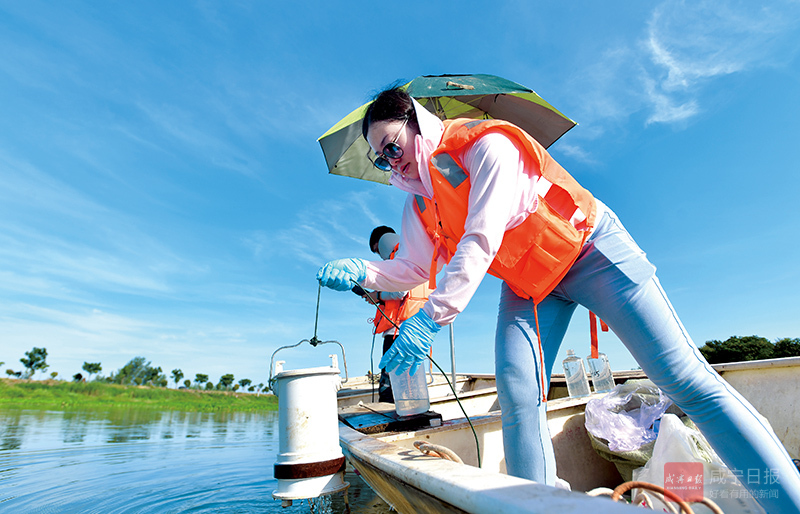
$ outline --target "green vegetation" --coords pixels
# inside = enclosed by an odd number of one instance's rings
[[[779,358],[795,356],[800,356],[800,338],[783,338],[775,342],[773,354],[773,358]]]
[[[192,412],[240,411],[251,412],[277,410],[277,398],[272,395],[237,394],[229,392],[166,389],[162,387],[127,386],[94,381],[89,383],[44,380],[40,381],[0,379],[0,407],[41,408],[59,409],[89,407],[130,407],[185,411]]]
[[[704,346],[700,347],[700,351],[711,364],[723,363],[800,356],[800,338],[782,338],[773,344],[768,339],[754,335],[742,337],[733,336],[724,341],[714,340],[706,342]]]
[[[240,379],[238,384],[234,385],[234,374],[223,374],[216,386],[210,382],[207,374],[196,374],[194,388],[190,380],[185,380],[183,389],[167,389],[168,381],[161,367],[155,367],[143,357],[136,357],[108,377],[95,376],[94,381],[88,382],[86,377],[80,373],[74,374],[71,381],[56,381],[57,372],[50,373],[51,380],[33,381],[29,379],[38,371],[47,372],[47,349],[34,347],[21,361],[27,372],[6,369],[7,375],[13,378],[0,380],[0,407],[47,408],[115,407],[132,406],[157,409],[206,412],[223,411],[261,411],[277,409],[277,399],[271,395],[262,395],[263,383],[248,389],[258,394],[235,394],[240,388],[244,390],[253,382],[249,379]],[[83,362],[82,369],[90,378],[103,370],[100,362]],[[176,368],[170,373],[176,387],[184,376],[183,370]]]
[[[153,385],[162,387],[166,387],[168,382],[166,375],[163,374],[161,367],[152,367],[150,362],[146,362],[145,357],[135,357],[119,370],[117,372],[113,372],[109,378],[109,382],[126,385],[134,384],[139,385]]]
[[[26,358],[21,358],[20,361],[27,370],[25,374],[25,378],[30,378],[38,371],[44,372],[50,366],[46,363],[47,349],[35,347],[31,351],[25,352]]]
[[[173,369],[171,375],[177,387],[179,381],[183,378],[184,374],[181,369]]]
[[[82,370],[88,373],[90,379],[92,374],[96,374],[102,371],[102,367],[100,362],[95,363],[83,362]]]
[[[234,374],[225,374],[221,376],[219,381],[216,387],[218,390],[223,389],[229,389],[234,381]]]

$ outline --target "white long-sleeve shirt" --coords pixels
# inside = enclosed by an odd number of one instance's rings
[[[497,254],[506,231],[518,226],[538,207],[537,183],[540,177],[538,166],[523,156],[511,140],[501,133],[491,132],[482,136],[456,156],[469,174],[470,187],[464,233],[452,258],[437,281],[437,287],[422,309],[439,325],[449,324],[468,304]],[[430,271],[434,246],[414,207],[415,193],[432,199],[432,189],[428,165],[432,153],[439,144],[444,130],[443,124],[423,107],[414,101],[421,134],[416,136],[415,147],[420,179],[409,180],[394,172],[390,182],[409,193],[403,210],[400,250],[392,261],[368,262],[365,286],[385,291],[398,291],[407,290],[428,280]]]
[[[438,324],[448,324],[464,309],[475,292],[499,249],[505,232],[521,223],[538,205],[535,185],[539,175],[538,170],[527,169],[516,146],[504,134],[490,133],[478,139],[471,147],[465,148],[458,158],[469,173],[470,192],[464,233],[450,262],[437,282],[437,286],[423,309]],[[428,280],[433,250],[433,244],[414,208],[414,193],[432,198],[420,181],[406,181],[398,186],[410,191],[403,212],[400,250],[392,261],[368,263],[365,286],[383,290],[406,290]],[[427,162],[419,164],[420,173],[428,174]]]

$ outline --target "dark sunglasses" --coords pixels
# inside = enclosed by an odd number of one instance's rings
[[[410,117],[406,116],[400,128],[392,141],[385,145],[380,155],[372,161],[376,168],[386,172],[392,171],[392,166],[388,159],[400,159],[404,154],[403,149],[396,143],[408,120]]]

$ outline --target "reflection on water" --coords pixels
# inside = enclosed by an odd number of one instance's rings
[[[295,502],[294,506],[283,509],[271,495],[277,484],[272,474],[278,447],[277,413],[191,413],[132,409],[53,411],[0,409],[0,512],[94,512],[98,513],[135,512],[264,512],[292,514],[309,512],[308,502]],[[385,511],[385,506],[355,475],[349,474],[345,479],[352,484],[349,496],[353,512]],[[333,512],[342,512],[342,499],[333,497]]]

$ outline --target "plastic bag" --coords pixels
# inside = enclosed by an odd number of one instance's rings
[[[672,475],[670,467],[664,466],[687,463],[695,463],[702,464],[702,478],[694,476],[695,488],[702,485],[697,491],[702,491],[702,495],[712,500],[725,512],[760,514],[766,512],[745,489],[729,470],[696,427],[686,425],[673,414],[664,414],[661,420],[660,427],[651,458],[646,465],[633,471],[633,480],[648,482],[668,489],[679,487],[678,483],[686,483],[688,477]],[[711,512],[705,506],[695,504],[691,506],[697,514]]]
[[[650,380],[633,380],[617,386],[609,393],[601,398],[587,402],[585,410],[585,427],[594,436],[608,441],[608,446],[611,451],[623,452],[636,450],[645,444],[656,439],[657,434],[652,427],[655,421],[660,418],[672,403]]]

